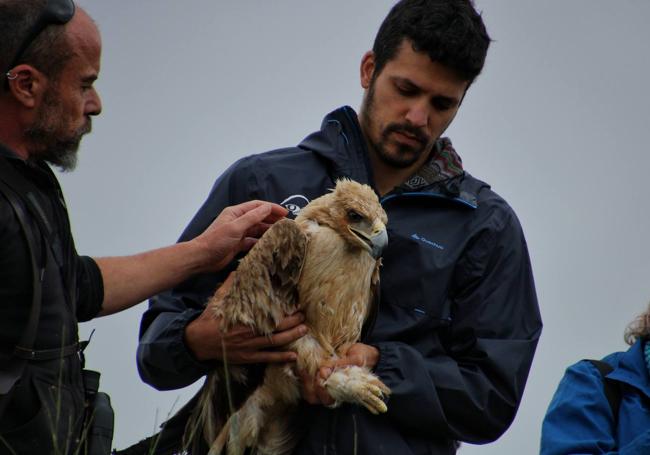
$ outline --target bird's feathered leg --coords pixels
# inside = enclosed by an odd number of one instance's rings
[[[366,367],[352,366],[348,366],[335,369],[332,373],[323,383],[331,397],[337,401],[330,407],[336,407],[344,402],[362,405],[372,413],[377,414],[387,412],[387,407],[383,399],[389,396],[390,390],[383,382]]]
[[[335,368],[331,375],[322,384],[336,402],[329,407],[338,407],[344,402],[362,405],[375,415],[388,411],[384,399],[390,395],[390,389],[382,383],[380,379],[366,367],[352,366]],[[292,346],[298,354],[297,368],[310,374],[314,376],[325,359],[336,358],[340,356],[331,352],[335,350],[325,340],[321,341],[316,337],[309,334],[294,342]],[[338,349],[339,353],[347,352],[347,347],[343,346]]]

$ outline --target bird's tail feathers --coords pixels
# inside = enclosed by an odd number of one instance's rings
[[[216,411],[213,400],[217,390],[218,378],[218,374],[214,372],[206,377],[198,402],[187,423],[184,436],[184,446],[188,447],[195,438],[203,436],[204,439],[210,446],[219,432]]]

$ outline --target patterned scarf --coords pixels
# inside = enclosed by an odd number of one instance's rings
[[[426,186],[456,177],[463,174],[462,160],[453,147],[449,138],[441,138],[436,143],[430,159],[415,173],[399,186],[407,190],[416,190]]]

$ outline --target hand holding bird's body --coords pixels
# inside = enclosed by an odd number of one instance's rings
[[[233,326],[226,332],[222,327],[222,319],[214,317],[214,308],[207,307],[205,311],[188,325],[185,332],[185,343],[198,361],[217,360],[223,361],[223,355],[226,351],[228,362],[232,364],[273,363],[291,362],[296,360],[297,355],[291,351],[267,350],[267,348],[286,345],[304,335],[307,331],[307,327],[303,323],[305,316],[301,313],[296,313],[283,318],[270,336],[260,335],[250,326],[241,325]],[[213,303],[220,304],[223,298],[231,288],[235,273],[231,273],[212,299]]]

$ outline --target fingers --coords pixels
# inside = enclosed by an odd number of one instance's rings
[[[328,406],[333,404],[335,400],[332,398],[322,384],[323,379],[319,373],[315,375],[310,375],[304,371],[300,371],[298,374],[302,383],[302,396],[305,401],[313,405],[323,405]]]
[[[315,392],[314,378],[305,371],[298,371],[298,375],[300,378],[302,385],[302,391],[301,389],[302,398],[308,403],[314,405],[319,404],[318,398]]]
[[[250,211],[255,209],[262,205],[267,204],[263,201],[257,200],[252,200],[232,206],[227,207],[224,211],[230,211],[234,217],[239,217]]]
[[[282,346],[292,342],[300,338],[306,334],[308,330],[307,326],[301,324],[304,320],[304,313],[298,312],[282,319],[276,328],[275,332],[270,336],[261,336],[251,340],[251,346],[255,348],[263,348],[277,346]]]
[[[260,338],[255,332],[253,328],[248,326],[242,325],[238,325],[231,328],[228,332],[224,334],[223,338],[226,343],[237,345],[242,345],[242,347],[248,347],[249,345],[248,341],[253,339]]]
[[[329,406],[333,404],[335,400],[331,396],[323,384],[331,374],[334,368],[326,367],[321,367],[318,372],[315,379],[315,391],[318,398],[321,403],[326,406]]]
[[[271,224],[265,222],[261,222],[251,227],[246,233],[246,237],[258,238],[262,236],[271,226]]]
[[[271,212],[269,216],[265,220],[266,222],[271,224],[287,216],[288,210],[278,204],[267,202],[271,207]]]
[[[358,366],[364,366],[373,369],[379,361],[379,353],[378,349],[372,346],[361,343],[354,343],[342,358],[326,362],[322,365],[333,367],[341,367],[353,365]]]
[[[303,336],[307,333],[308,329],[305,325],[301,324],[305,318],[303,312],[297,312],[282,319],[276,328],[274,333],[269,336],[256,334],[254,329],[249,326],[239,325],[232,327],[224,337],[228,339],[249,338],[250,340],[246,342],[246,347],[262,348],[285,345]],[[236,272],[232,272],[228,279]],[[226,279],[225,286],[228,281]]]
[[[278,332],[286,330],[296,326],[304,321],[305,318],[303,312],[297,312],[293,314],[282,319],[276,328],[276,332]]]
[[[270,225],[283,217],[287,212],[281,207],[274,204],[266,203],[262,204],[231,221],[232,228],[238,237],[258,237],[262,235]],[[278,212],[279,207],[282,211]]]
[[[270,204],[262,204],[238,217],[232,221],[232,224],[235,228],[237,232],[244,234],[257,224],[263,221],[271,214],[272,208]]]
[[[268,218],[267,222],[272,223],[286,216],[288,211],[280,205],[268,202],[257,200],[254,200],[246,202],[233,206],[229,207],[234,217],[238,218],[250,212],[265,206],[270,208],[268,215],[267,213]],[[263,217],[260,221],[264,220]]]
[[[331,366],[321,366],[319,369],[318,374],[321,380],[324,381],[328,379],[335,367]]]
[[[322,386],[320,380],[316,380],[315,390],[316,394],[320,403],[325,406],[331,406],[335,401],[329,394],[326,388]]]
[[[259,336],[252,339],[246,344],[255,349],[259,349],[277,346],[284,346],[304,336],[307,332],[307,326],[301,324],[290,329],[277,332],[269,336]]]
[[[333,361],[333,367],[357,366],[365,366],[364,360],[361,356],[357,355],[350,355],[352,356],[347,356],[337,360]]]

